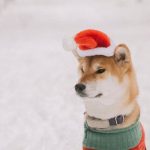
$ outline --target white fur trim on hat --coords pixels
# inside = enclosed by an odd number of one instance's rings
[[[77,46],[77,49],[76,49],[79,56],[81,57],[92,56],[99,55],[108,56],[109,57],[114,55],[115,47],[116,47],[114,43],[111,41],[111,45],[110,46],[106,48],[104,47],[100,47],[92,49],[84,50],[80,50]]]
[[[63,46],[65,50],[69,51],[73,51],[73,53],[77,53],[80,57],[93,56],[97,55],[101,55],[109,57],[114,55],[115,47],[116,47],[114,43],[113,44],[112,40],[110,46],[106,48],[104,47],[98,47],[93,49],[83,50],[79,49],[79,48],[75,42],[73,37],[72,39],[71,37],[69,38],[65,38],[63,41]]]

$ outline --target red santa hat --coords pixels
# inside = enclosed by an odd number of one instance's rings
[[[72,40],[64,40],[63,44],[65,49],[74,51],[81,57],[92,56],[99,55],[108,56],[113,56],[114,54],[115,49],[115,45],[109,37],[104,33],[100,31],[91,29],[90,29],[79,32],[75,35]]]

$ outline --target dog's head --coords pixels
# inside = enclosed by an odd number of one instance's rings
[[[92,100],[97,99],[101,99],[102,102],[108,104],[112,104],[121,99],[125,97],[128,99],[133,99],[137,96],[138,92],[134,71],[132,65],[131,59],[130,52],[127,46],[123,44],[119,44],[115,49],[115,51],[114,56],[109,57],[103,56],[94,56],[86,57],[82,58],[78,57],[79,65],[79,70],[80,78],[78,82],[75,86],[75,90],[77,94],[85,99],[90,99]]]

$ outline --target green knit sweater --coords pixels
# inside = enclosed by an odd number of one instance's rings
[[[88,148],[92,148],[96,150],[127,150],[136,146],[139,142],[142,136],[141,127],[141,125],[138,119],[134,124],[126,128],[122,129],[117,129],[109,131],[107,130],[99,130],[93,129],[89,127],[88,127],[87,123],[85,123],[84,128],[85,129],[84,132],[85,135],[84,136],[83,145]]]

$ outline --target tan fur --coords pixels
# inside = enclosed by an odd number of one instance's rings
[[[127,46],[123,44],[121,44],[116,47],[115,55],[111,57],[99,56],[94,56],[90,57],[82,58],[79,59],[79,69],[81,77],[80,76],[79,82],[82,83],[87,83],[93,81],[104,80],[108,75],[115,76],[118,80],[121,83],[125,77],[129,77],[127,78],[129,81],[129,85],[130,85],[128,89],[129,94],[124,97],[124,105],[126,106],[132,103],[134,104],[134,109],[131,114],[128,115],[130,116],[127,116],[125,121],[124,124],[117,126],[117,128],[122,128],[128,126],[134,122],[138,118],[140,111],[139,107],[136,101],[136,97],[138,96],[138,88],[136,80],[135,72],[133,67],[129,50]],[[123,61],[119,61],[119,57],[118,52],[119,48],[125,48],[126,50],[126,59]],[[106,70],[107,71],[102,74],[97,74],[95,73],[98,67],[105,68]]]

